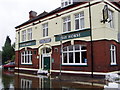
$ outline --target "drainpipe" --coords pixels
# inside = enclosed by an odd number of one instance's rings
[[[62,33],[60,36],[60,47],[61,45],[60,50],[60,71],[59,76],[61,76],[62,63],[62,51],[63,47],[62,42]]]
[[[19,66],[20,54],[19,56],[20,52],[19,49],[20,37],[20,30],[18,33],[18,89],[19,87]]]
[[[91,45],[90,43],[91,47],[91,77],[93,78],[94,77],[93,73],[94,69],[94,62],[93,58],[94,60],[93,53],[93,43],[92,30],[92,26],[91,13],[91,7],[90,0],[89,1],[89,16],[90,28],[90,41]]]

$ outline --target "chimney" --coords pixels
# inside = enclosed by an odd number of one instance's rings
[[[32,19],[36,17],[37,16],[37,12],[33,11],[30,11],[29,14],[29,19]]]

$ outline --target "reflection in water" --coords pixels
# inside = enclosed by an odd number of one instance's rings
[[[0,83],[1,87],[0,88],[9,88],[7,89],[11,88],[14,88],[14,79],[13,81],[14,77],[14,73],[10,71],[2,70],[4,71],[0,70],[1,76],[0,75],[1,82]]]
[[[77,82],[73,81],[75,82],[68,80],[62,80],[58,78],[52,77],[42,76],[38,76],[23,74],[15,74],[15,88],[58,88],[56,89],[61,88],[64,90],[69,90],[70,88],[75,89],[80,88],[84,88],[84,90],[86,89],[87,90],[88,88],[90,89],[91,87],[91,90],[94,88],[99,88],[103,89],[104,88],[104,84],[96,84],[95,86],[95,83],[81,82]]]
[[[69,78],[67,79],[66,78],[62,78],[60,79],[59,77],[53,76],[50,77],[38,75],[22,74],[15,73],[15,74],[11,72],[5,71],[1,72],[3,73],[0,72],[0,90],[3,88],[15,88],[15,90],[19,90],[17,89],[20,88],[25,89],[25,88],[29,89],[33,88],[31,89],[36,88],[36,89],[39,88],[37,89],[42,88],[57,88],[59,90],[61,88],[63,90],[72,90],[70,89],[74,90],[79,89],[88,90],[88,87],[91,90],[93,90],[94,87],[95,89],[98,88],[101,90],[103,90],[105,88],[110,88],[108,87],[103,87],[105,86],[105,82],[99,82],[101,81],[105,81],[102,79],[103,80],[99,79],[100,80],[96,79],[93,80],[93,79],[90,80],[85,77],[86,78],[81,77],[80,79],[82,80],[75,80],[69,79],[71,77],[66,76]],[[107,83],[107,86],[111,86],[111,84],[109,83]]]

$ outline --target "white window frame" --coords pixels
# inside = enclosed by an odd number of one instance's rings
[[[73,0],[62,0],[61,2],[61,6],[62,8],[70,5],[73,4]]]
[[[82,12],[75,14],[75,30],[78,30],[84,29],[85,25],[84,15],[84,11],[80,11]],[[79,24],[79,28],[77,29],[76,28],[76,20],[78,20]],[[83,19],[83,23],[82,21]],[[77,18],[77,16],[78,16],[78,17]]]
[[[32,40],[32,28],[31,28],[27,30],[28,36],[28,40]]]
[[[111,65],[116,65],[117,64],[116,61],[116,46],[115,45],[111,45],[110,49],[111,61]]]
[[[32,88],[32,80],[25,79],[21,79],[21,88],[26,88],[24,89]]]
[[[42,25],[43,29],[43,37],[49,36],[48,35],[48,23],[46,23]]]
[[[62,49],[62,65],[87,65],[87,59],[86,57],[86,62],[84,63],[82,63],[82,52],[86,52],[87,54],[87,49],[85,50],[80,49],[83,47],[81,46],[83,46],[87,47],[84,45],[77,45],[79,46],[79,50],[75,50],[75,45],[73,45],[73,50],[71,51],[69,51],[69,46],[67,46],[67,51],[63,51]],[[75,63],[75,52],[79,52],[80,54],[80,63]],[[73,53],[73,63],[69,63],[69,54],[70,52]],[[64,58],[63,54],[67,53],[65,54],[67,54],[67,63],[64,63]]]
[[[32,51],[23,51],[21,54],[21,64],[32,64]]]
[[[63,32],[66,32],[71,31],[71,20],[70,16],[66,16],[68,17],[64,17],[63,20]],[[69,26],[70,27],[70,31],[69,28]],[[70,26],[69,25],[70,22]]]
[[[26,30],[25,30],[23,31],[22,32],[22,41],[26,41]]]
[[[108,25],[110,28],[114,28],[114,12],[113,11],[109,9],[108,12]]]

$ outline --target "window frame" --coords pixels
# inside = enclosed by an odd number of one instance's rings
[[[73,4],[73,0],[62,0],[61,5],[62,8],[66,7],[72,4]]]
[[[62,50],[62,65],[87,65],[87,48],[86,45],[78,45],[79,46],[79,50],[75,50],[75,47],[76,45],[70,45],[73,46],[73,50],[70,51],[69,48],[70,46],[65,47],[63,49],[66,48],[67,48],[66,51],[64,51]],[[75,63],[75,53],[78,52],[80,53],[79,57],[80,56],[80,63]],[[86,52],[86,60],[85,63],[82,63],[82,55],[81,54],[82,54],[82,52]],[[73,63],[68,62],[71,60],[69,59],[69,53],[73,53]],[[64,57],[63,54],[67,54],[67,63],[64,63]],[[82,50],[82,46],[85,46],[86,48],[85,50]]]
[[[110,60],[111,60],[110,64],[112,65],[116,65],[117,64],[116,59],[117,61],[116,54],[116,46],[112,44],[110,47]]]
[[[75,28],[73,29],[77,30],[80,30],[85,28],[85,24],[84,11],[81,11],[81,12],[74,14],[75,23]],[[76,27],[76,25],[77,27],[76,22],[78,19],[79,27],[79,28]],[[83,23],[80,21],[83,20]],[[78,17],[75,16],[79,15],[78,16]],[[82,14],[83,14],[83,15],[82,16]]]
[[[22,41],[26,41],[26,30],[25,30],[23,31],[22,32]]]
[[[109,9],[108,10],[108,25],[110,28],[114,28],[114,11],[113,11]]]
[[[27,89],[28,88],[32,88],[32,80],[27,79],[23,79],[22,77],[21,82],[21,86],[22,90],[23,88]]]
[[[27,31],[28,36],[28,40],[32,40],[32,28],[29,28]]]
[[[42,28],[43,36],[44,37],[48,36],[48,23],[44,23],[46,24],[42,24]]]
[[[26,51],[21,52],[21,64],[32,64],[32,51],[28,50]]]
[[[63,32],[68,32],[71,31],[71,17],[69,16],[63,18]],[[70,26],[69,26],[69,23],[70,23]],[[65,28],[64,25],[65,25]],[[70,28],[69,27],[70,27]],[[70,30],[69,30],[70,29]]]

